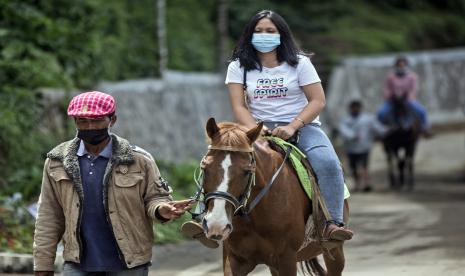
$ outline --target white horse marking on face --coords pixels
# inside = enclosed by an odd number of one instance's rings
[[[219,226],[223,228],[230,223],[228,219],[225,207],[226,205],[226,200],[222,199],[214,198],[214,205],[212,210],[208,215],[207,213],[206,218],[209,229],[211,225]],[[228,191],[230,178],[229,177],[229,169],[232,164],[229,152],[225,157],[221,164],[224,174],[221,182],[216,191],[226,192]]]

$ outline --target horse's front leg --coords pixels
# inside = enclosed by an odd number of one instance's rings
[[[408,157],[404,156],[404,157],[398,159],[398,169],[399,189],[403,188],[403,187],[405,183],[405,168],[407,164],[408,160]]]
[[[414,157],[412,156],[407,156],[406,160],[407,174],[407,187],[409,191],[413,190],[414,184]]]
[[[297,274],[297,253],[291,250],[290,250],[284,254],[281,254],[281,255],[278,260],[277,265],[275,268],[278,272],[279,273],[275,275],[282,276],[296,276]]]
[[[396,185],[396,181],[395,177],[393,161],[393,152],[389,150],[387,150],[386,153],[387,157],[388,169],[388,175],[391,189],[394,189]]]
[[[245,276],[253,270],[256,266],[257,265],[244,258],[241,258],[230,253],[226,248],[224,245],[223,250],[223,267],[224,275],[227,276]]]

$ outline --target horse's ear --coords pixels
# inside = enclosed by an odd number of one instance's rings
[[[263,122],[259,122],[257,126],[254,128],[248,131],[247,134],[246,134],[251,144],[260,136],[262,128],[263,128]]]
[[[208,119],[206,126],[206,130],[207,134],[211,139],[219,132],[219,128],[216,123],[215,119],[211,117],[211,118]]]

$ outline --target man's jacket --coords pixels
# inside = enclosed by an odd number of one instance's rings
[[[161,177],[154,160],[150,154],[139,148],[130,145],[128,141],[112,134],[112,155],[108,163],[103,180],[104,189],[104,203],[107,220],[113,231],[118,246],[121,259],[130,268],[150,262],[152,255],[153,233],[152,220],[158,221],[155,214],[157,206],[161,203],[171,201],[171,190]],[[62,239],[64,248],[63,256],[64,260],[79,263],[82,252],[80,236],[80,222],[82,210],[83,192],[78,159],[76,153],[81,139],[76,138],[59,145],[47,154],[44,168],[41,192],[39,200],[38,215],[36,222],[33,250],[35,271],[53,271],[56,252],[58,242]]]

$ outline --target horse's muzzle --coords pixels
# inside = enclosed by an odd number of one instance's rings
[[[208,221],[204,218],[202,225],[207,238],[217,241],[221,241],[227,239],[227,238],[231,233],[233,229],[233,228],[232,224],[228,223],[225,225],[218,224],[212,223],[209,225]]]

